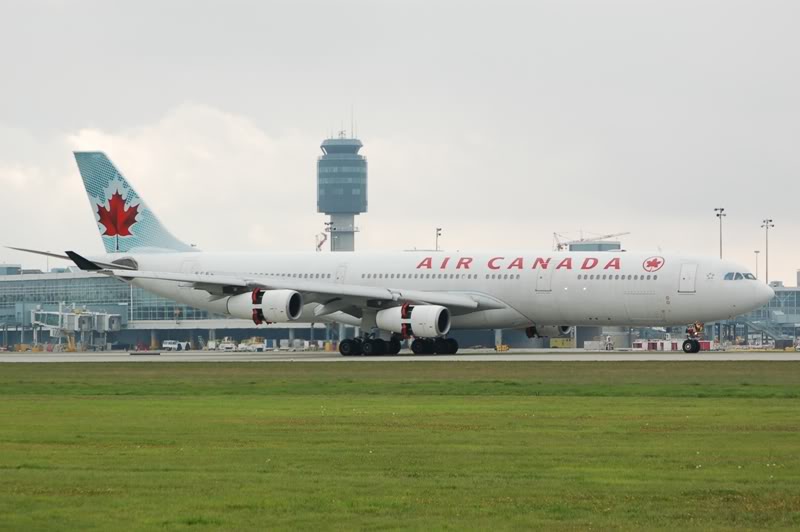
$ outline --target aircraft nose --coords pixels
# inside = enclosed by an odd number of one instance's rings
[[[775,295],[774,289],[765,283],[762,283],[759,287],[758,296],[759,294],[759,300],[762,305],[764,305],[770,301]]]

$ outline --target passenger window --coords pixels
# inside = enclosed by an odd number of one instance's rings
[[[653,278],[653,280],[657,280],[658,279],[658,275],[654,275]]]
[[[647,275],[646,279],[649,280],[651,279],[651,275]]]
[[[638,275],[634,275],[634,279],[632,280],[638,280],[639,276]]]

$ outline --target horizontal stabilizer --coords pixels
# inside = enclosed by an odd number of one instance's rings
[[[98,271],[104,268],[91,261],[72,251],[66,251],[67,256],[82,270],[87,271]]]
[[[109,263],[93,260],[94,261],[89,261],[76,253],[72,252],[68,252],[64,255],[50,252],[9,246],[4,246],[8,249],[28,253],[68,260],[75,262],[75,260],[68,253],[72,253],[76,256],[99,267],[98,269],[127,269],[134,270],[137,268],[125,264]]]
[[[29,253],[56,258],[64,259],[69,260],[71,259],[67,256],[54,253],[46,251],[42,251],[23,248],[14,247],[10,246],[3,246],[12,250]]]

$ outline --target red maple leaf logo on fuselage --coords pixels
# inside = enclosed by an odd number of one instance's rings
[[[663,257],[659,257],[655,256],[656,257],[651,257],[647,259],[643,262],[643,269],[648,272],[655,272],[661,269],[665,262]]]
[[[125,202],[118,190],[111,197],[109,201],[109,209],[106,209],[104,205],[98,204],[98,209],[99,221],[105,228],[104,236],[131,236],[130,228],[137,222],[136,217],[138,214],[138,205],[132,206],[126,210],[125,206]]]

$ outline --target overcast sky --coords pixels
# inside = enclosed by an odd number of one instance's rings
[[[443,227],[442,245],[448,249],[551,248],[554,233],[631,231],[622,241],[628,250],[682,251],[712,256],[718,255],[718,225],[712,208],[725,206],[725,256],[755,267],[754,250],[765,250],[761,219],[774,218],[770,241],[770,277],[793,285],[800,262],[800,102],[800,1],[529,1],[523,2],[411,1],[316,2],[220,1],[37,1],[0,2],[0,243],[41,249],[103,251],[71,150],[105,150],[174,234],[207,250],[311,250],[326,218],[316,213],[315,168],[320,142],[332,131],[349,126],[351,105],[369,164],[369,212],[358,218],[357,250],[382,250],[433,247],[435,226]],[[0,249],[0,261],[43,267],[45,261]]]

